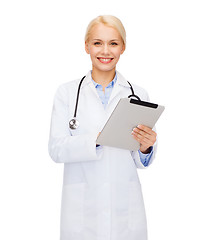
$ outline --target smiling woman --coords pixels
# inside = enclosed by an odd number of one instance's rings
[[[140,124],[130,133],[140,144],[139,151],[133,151],[105,146],[96,145],[97,137],[121,98],[129,96],[135,90],[142,100],[149,101],[147,92],[142,88],[135,85],[130,88],[131,84],[116,70],[117,63],[125,50],[126,42],[125,30],[120,20],[113,16],[99,16],[90,23],[87,29],[85,39],[85,50],[91,56],[92,68],[85,77],[64,84],[59,87],[56,93],[53,107],[49,143],[49,154],[56,163],[64,163],[64,178],[62,196],[60,240],[78,240],[82,239],[93,240],[97,239],[108,240],[147,240],[147,226],[143,198],[137,168],[146,168],[151,164],[154,158],[156,149],[156,132],[147,127]],[[80,124],[78,128],[69,128],[69,121],[73,116],[77,117]],[[74,102],[78,103],[78,113]]]
[[[102,85],[104,89],[113,79],[115,74],[116,65],[119,60],[121,54],[124,52],[125,48],[126,37],[125,30],[120,20],[114,17],[110,16],[101,16],[96,19],[92,21],[87,29],[85,39],[85,46],[86,52],[90,55],[92,63],[92,77],[95,82]],[[101,74],[103,77],[103,72],[105,72],[105,76],[109,79],[99,77]]]

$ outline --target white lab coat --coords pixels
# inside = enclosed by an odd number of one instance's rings
[[[77,130],[73,130],[69,129],[69,121],[73,116],[75,107],[77,90],[80,79],[68,82],[60,86],[55,94],[52,116],[49,143],[49,153],[52,159],[58,163],[64,163],[64,173],[61,208],[61,217],[60,240],[147,240],[147,228],[145,212],[141,186],[137,172],[137,168],[145,168],[140,160],[138,152],[103,146],[97,147],[95,141],[99,133],[121,97],[128,97],[131,93],[130,86],[121,74],[117,71],[117,80],[105,110],[91,79],[91,72],[88,72],[82,84],[80,92],[77,115],[80,125]],[[148,101],[148,96],[145,90],[133,84],[134,91],[143,100]],[[155,146],[154,153],[150,162],[151,163],[155,154]]]

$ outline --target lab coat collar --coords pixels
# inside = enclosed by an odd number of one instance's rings
[[[122,86],[130,88],[130,87],[127,81],[122,75],[121,73],[116,70],[117,78],[116,84],[122,85]],[[82,87],[83,87],[89,84],[93,84],[93,82],[91,80],[91,69],[87,74],[84,80],[83,79]]]
[[[91,78],[91,71],[89,71],[86,75],[85,79],[84,79],[82,84],[82,88],[91,83],[92,83]]]
[[[130,88],[130,86],[127,81],[120,72],[116,71],[117,73],[117,80],[118,84],[123,86],[126,87]]]

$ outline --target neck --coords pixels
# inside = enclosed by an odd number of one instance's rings
[[[100,71],[94,68],[92,68],[92,79],[97,83],[101,85],[102,85],[102,86],[104,90],[106,86],[107,87],[110,82],[114,79],[115,75],[115,68],[110,71]]]

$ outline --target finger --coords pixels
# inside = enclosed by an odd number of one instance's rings
[[[133,128],[133,132],[137,135],[135,136],[147,138],[150,139],[150,136],[152,136],[147,133],[137,128],[135,128],[134,130]]]
[[[155,136],[156,138],[157,135],[155,131],[154,131],[150,128],[144,125],[138,125],[137,128],[147,133]]]
[[[144,138],[140,138],[136,136],[134,136],[136,140],[144,146],[152,146],[153,145],[151,141],[148,139]]]
[[[134,132],[133,130],[132,135],[136,136],[138,142],[144,143],[142,142],[144,141],[146,143],[153,145],[155,143],[156,139],[156,137],[145,133],[142,131],[141,132],[142,134],[139,133],[135,131]],[[144,136],[145,135],[147,136]]]
[[[155,131],[154,131],[150,128],[144,125],[138,125],[137,128],[143,131],[156,137],[157,135]]]
[[[149,147],[154,145],[155,144],[151,141],[147,139],[138,137],[139,136],[133,135],[134,138],[142,145],[146,148],[150,148]]]
[[[134,130],[132,133],[132,135],[136,136],[137,138],[143,141],[145,138],[145,140],[153,142],[155,138],[152,136],[142,131],[138,130]]]
[[[144,130],[140,130],[139,128],[135,128],[134,127],[133,132],[142,136],[143,137],[153,141],[156,140],[156,134],[153,130],[151,133],[152,134],[142,131]]]
[[[149,133],[153,132],[152,131],[152,129],[144,125],[141,124],[136,127],[143,131]]]

